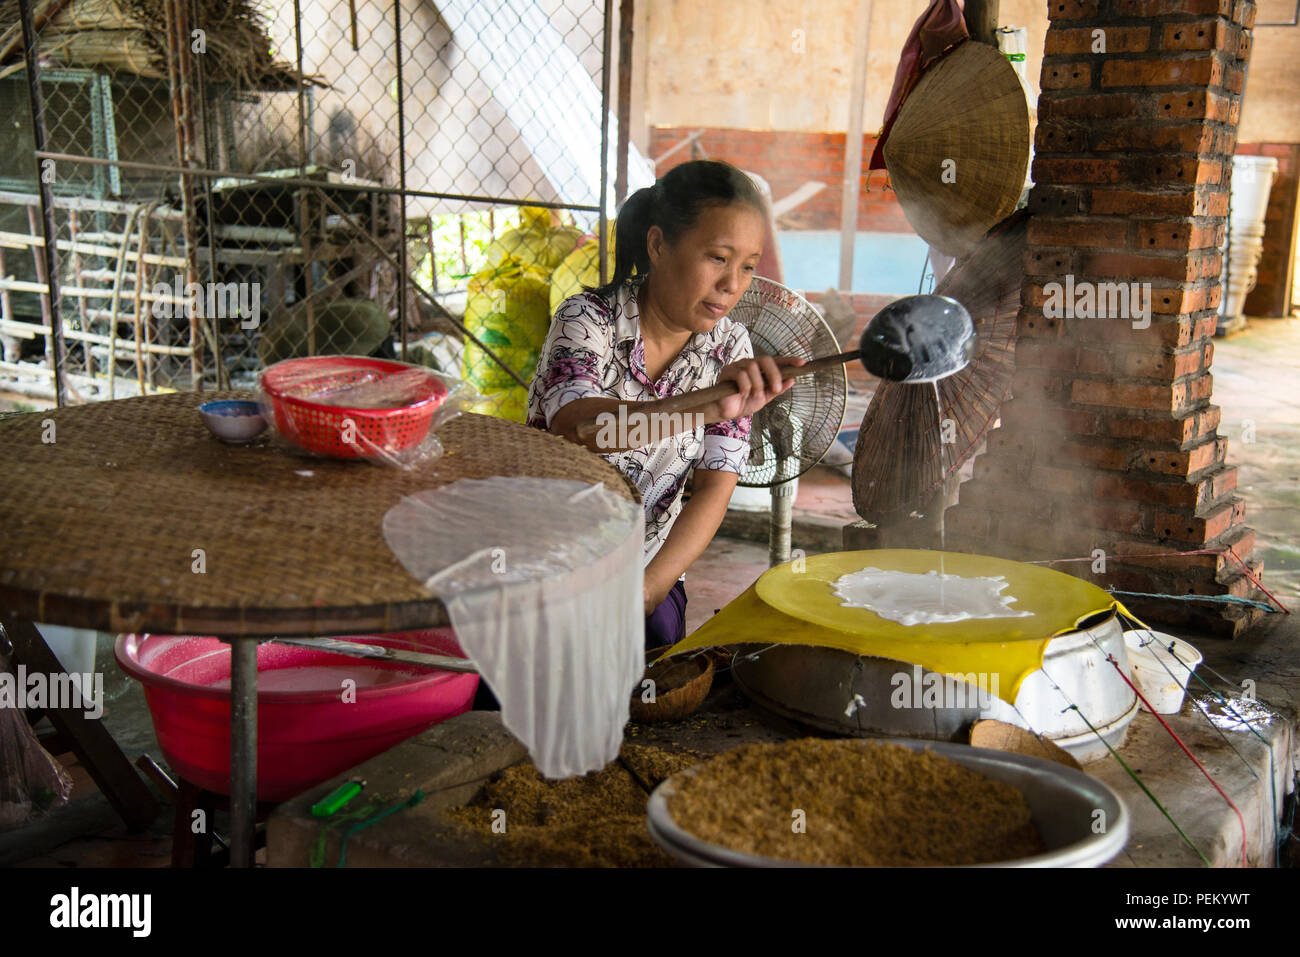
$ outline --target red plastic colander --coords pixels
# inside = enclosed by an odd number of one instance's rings
[[[426,438],[434,413],[448,395],[447,385],[426,369],[394,361],[359,357],[324,356],[284,360],[265,370],[260,385],[271,406],[277,430],[290,441],[310,452],[336,458],[359,458],[404,451],[418,445]],[[395,407],[355,407],[322,401],[322,396],[396,376],[402,376],[404,403]]]

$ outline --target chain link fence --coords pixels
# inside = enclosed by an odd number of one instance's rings
[[[0,131],[0,392],[76,403],[167,390],[250,388],[267,363],[300,355],[376,355],[422,362],[458,375],[491,360],[481,342],[526,382],[550,317],[549,294],[563,273],[566,294],[576,290],[573,270],[556,269],[574,253],[599,274],[611,205],[615,130],[610,114],[609,4],[602,0],[441,0],[430,3],[308,0],[277,4],[222,0],[0,0],[0,114],[12,118]],[[487,384],[518,385],[498,370]],[[24,25],[36,40],[30,52],[24,43]]]

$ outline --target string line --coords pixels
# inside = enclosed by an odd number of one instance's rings
[[[1211,862],[1196,844],[1185,832],[1155,795],[1130,767],[1055,680],[1043,669],[1049,680],[1067,702],[1069,706],[1061,711],[1073,710],[1103,744],[1128,775],[1146,795],[1169,822],[1180,836],[1208,868],[1213,866]]]
[[[1136,694],[1146,708],[1168,733],[1229,805],[1237,816],[1242,834],[1242,867],[1247,867],[1247,833],[1243,815],[1237,806],[1208,771],[1167,723],[1162,716],[1155,711],[1142,693],[1123,671],[1115,657],[1107,652],[1106,660],[1110,662],[1120,676]]]

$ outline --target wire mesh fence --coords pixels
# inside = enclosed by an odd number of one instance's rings
[[[293,3],[216,0],[0,0],[0,109],[13,119],[0,133],[0,391],[77,402],[170,390],[252,387],[261,368],[282,358],[324,354],[379,355],[420,362],[518,389],[518,380],[495,368],[494,356],[526,381],[549,320],[551,288],[562,282],[569,293],[599,274],[612,182],[608,5],[604,0],[380,0],[297,0]]]

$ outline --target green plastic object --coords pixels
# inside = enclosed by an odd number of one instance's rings
[[[311,813],[317,817],[329,817],[336,813],[360,793],[364,786],[364,782],[358,781],[349,781],[336,789],[319,802],[312,806]]]

